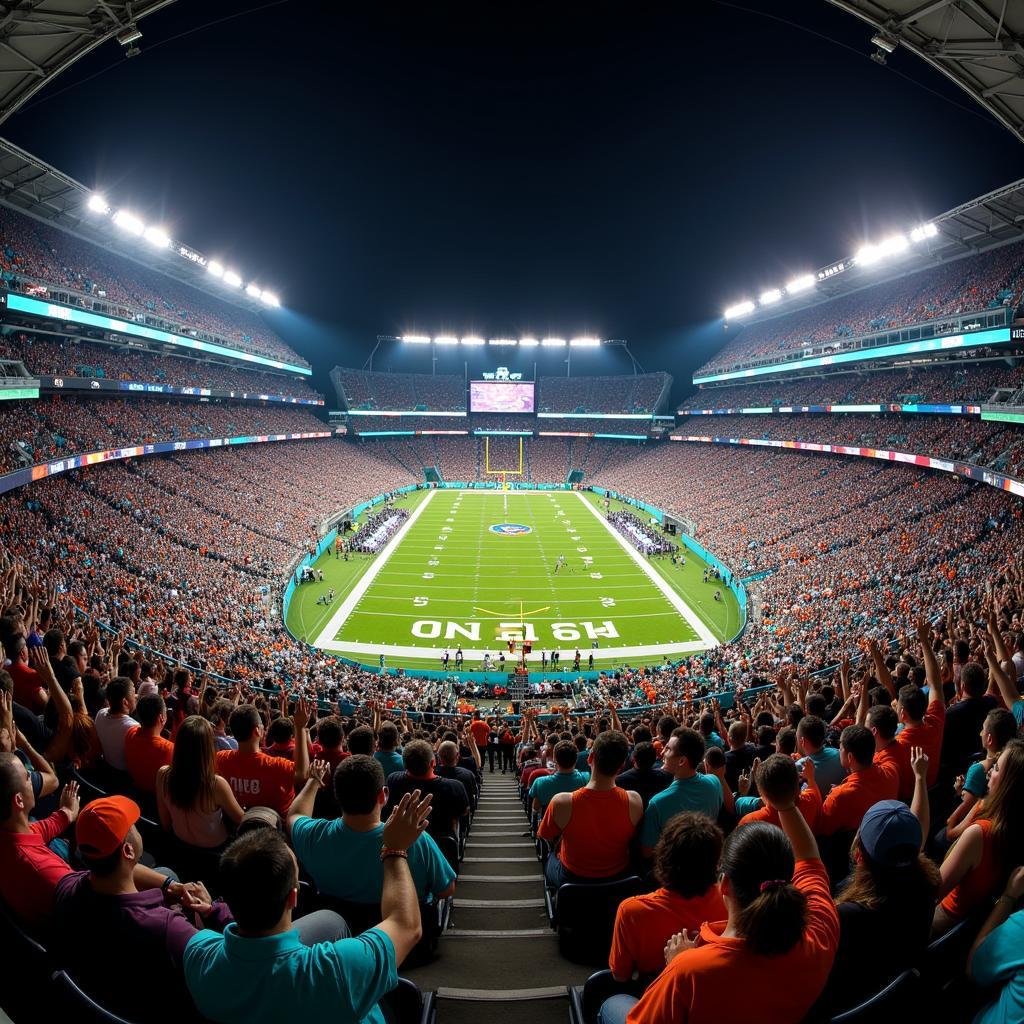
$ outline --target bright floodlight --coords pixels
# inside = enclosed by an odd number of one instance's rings
[[[531,337],[524,337],[519,339],[519,347],[538,347],[539,343],[538,339]]]
[[[883,254],[878,246],[871,244],[866,244],[858,250],[856,256],[857,262],[863,265],[869,265],[880,259]]]
[[[280,306],[280,301],[277,295],[267,290],[262,290],[260,297],[264,304],[270,307],[276,308]]]
[[[599,347],[601,343],[600,339],[586,336],[580,336],[570,340],[570,347]]]
[[[467,336],[461,338],[461,344],[464,346],[482,346],[485,344],[485,340],[481,337],[475,336]]]
[[[791,295],[796,294],[814,286],[816,282],[816,278],[813,272],[796,277],[786,284],[786,292]]]
[[[170,244],[170,238],[162,228],[155,226],[150,226],[145,229],[144,236],[148,242],[158,248],[167,248]]]
[[[104,215],[108,213],[110,208],[104,197],[100,194],[95,193],[90,195],[87,204],[88,209],[93,212]]]
[[[554,337],[543,338],[541,343],[543,347],[549,347],[553,348],[558,347],[566,347],[566,340],[562,338]]]
[[[246,294],[253,298],[260,298],[262,294],[261,288],[254,283],[250,283],[246,288]]]
[[[907,237],[901,234],[897,234],[887,238],[880,243],[879,247],[885,255],[895,254],[903,251],[907,249],[909,245]]]
[[[938,232],[937,226],[932,223],[928,223],[917,226],[912,230],[910,235],[911,241],[917,243],[922,241],[927,238],[935,237]]]
[[[435,345],[450,346],[458,345],[459,340],[457,336],[443,335],[441,336],[435,336],[433,340]]]
[[[118,227],[133,235],[142,235],[145,229],[143,221],[129,211],[121,209],[114,214],[113,221]]]
[[[745,300],[727,308],[724,312],[725,320],[734,319],[745,316],[754,311],[755,306],[752,300]]]
[[[217,278],[222,278],[224,275],[224,266],[215,260],[212,260],[207,263],[207,271],[213,276]]]
[[[429,344],[431,340],[430,336],[412,335],[403,335],[401,339],[404,343],[415,344]]]
[[[242,283],[242,280],[239,274],[231,270],[225,270],[223,277],[223,281],[230,286],[235,287],[240,287]]]
[[[773,288],[762,293],[759,300],[762,305],[768,305],[777,302],[782,298],[782,294],[781,290],[777,288]]]
[[[504,338],[495,338],[487,340],[490,346],[502,346],[506,347],[517,346],[518,342],[516,339]]]

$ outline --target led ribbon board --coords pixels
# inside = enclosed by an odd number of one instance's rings
[[[1007,343],[1011,341],[1011,328],[1004,327],[963,334],[881,346],[875,348],[837,353],[832,355],[802,358],[766,366],[755,367],[700,376],[694,375],[693,380],[694,385],[727,380],[740,379],[825,366],[840,365],[904,355],[921,354]]]
[[[160,442],[84,453],[26,467],[0,476],[0,494],[34,481],[58,475],[76,469],[105,462],[172,452],[244,444],[331,437],[331,431],[283,434]]]
[[[670,441],[737,445],[819,452],[878,459],[938,470],[980,482],[1024,498],[1024,482],[973,464],[890,450],[834,444],[758,438],[735,438],[689,435],[671,435]]]
[[[117,319],[78,308],[41,300],[9,291],[6,297],[7,309],[28,315],[82,324],[127,335],[145,338],[170,345],[227,357],[247,362],[308,376],[312,376],[311,368],[281,361],[221,345],[183,336],[135,322]]]

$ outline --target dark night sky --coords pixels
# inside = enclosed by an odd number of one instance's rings
[[[961,93],[910,55],[897,52],[885,69],[871,62],[868,28],[820,0],[749,0],[745,5],[693,0],[669,6],[644,4],[362,5],[286,0],[210,25],[255,3],[181,1],[142,23],[141,56],[126,61],[112,42],[60,78],[3,127],[8,138],[206,253],[226,260],[279,290],[288,308],[281,327],[322,375],[336,362],[362,364],[378,332],[579,333],[626,338],[646,369],[669,369],[680,382],[723,340],[718,319],[724,304],[852,252],[862,241],[921,220],[1024,174],[1024,148]]]

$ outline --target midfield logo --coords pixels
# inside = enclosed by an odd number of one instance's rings
[[[501,523],[492,525],[488,528],[491,532],[504,536],[521,536],[532,532],[532,527],[523,524],[511,523]]]

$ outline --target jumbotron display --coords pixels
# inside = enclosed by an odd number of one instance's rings
[[[535,386],[533,382],[480,381],[470,381],[470,411],[492,413],[534,413],[534,392]]]

